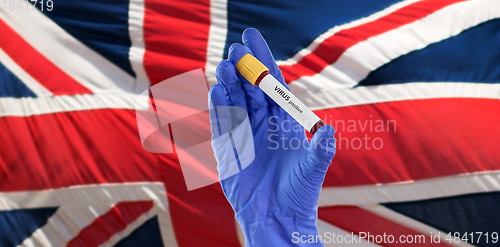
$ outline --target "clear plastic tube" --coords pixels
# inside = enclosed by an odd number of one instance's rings
[[[255,86],[258,86],[265,93],[309,132],[313,134],[322,126],[325,125],[323,121],[283,85],[275,78],[269,74],[269,70],[257,59],[249,54],[244,55],[236,65],[237,70],[251,83]]]

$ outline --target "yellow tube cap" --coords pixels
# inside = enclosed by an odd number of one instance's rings
[[[236,65],[236,68],[244,78],[246,78],[252,85],[256,85],[257,80],[258,80],[262,73],[267,72],[269,71],[267,67],[264,65],[256,58],[250,54],[247,53],[247,54],[242,57],[238,62]]]

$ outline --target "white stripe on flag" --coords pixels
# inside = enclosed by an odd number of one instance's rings
[[[154,209],[157,214],[161,229],[160,229],[165,246],[177,246],[175,235],[171,220],[166,191],[163,183],[159,182],[140,182],[136,183],[125,183],[75,186],[65,188],[44,190],[40,191],[6,192],[0,192],[0,210],[6,210],[23,209],[47,207],[61,207],[49,221],[48,227],[44,233],[45,226],[31,240],[27,240],[25,246],[52,246],[46,243],[59,243],[71,240],[77,228],[86,226],[98,216],[103,214],[102,210],[95,208],[95,205],[108,205],[107,209],[120,202],[125,201],[138,201],[149,200],[154,201]],[[83,215],[73,215],[72,212],[80,210],[83,206],[87,208],[79,213]],[[70,232],[61,231],[61,228],[71,226]],[[82,220],[86,217],[90,217],[89,220]]]
[[[62,246],[66,246],[68,241],[72,239],[84,228],[91,223],[98,217],[108,211],[112,205],[83,205],[79,207],[69,207],[63,204],[57,210],[47,222],[44,226],[38,229],[28,238],[23,241],[19,246],[28,247]]]
[[[99,246],[102,247],[110,247],[114,246],[123,239],[130,235],[132,232],[141,226],[147,221],[156,216],[157,211],[153,208],[147,212],[146,213],[139,216],[136,220],[129,224],[127,226],[125,229],[119,232],[112,236],[109,240]],[[169,242],[164,240],[164,246],[170,246],[170,245],[166,243]]]
[[[310,92],[295,95],[309,107],[314,110],[326,109],[356,105],[386,102],[406,100],[441,98],[479,98],[500,99],[500,84],[491,84],[452,82],[443,82],[439,83],[412,83],[385,85],[374,87],[360,87],[338,90]],[[0,117],[15,116],[25,117],[27,116],[65,112],[113,108],[114,109],[125,109],[134,110],[136,100],[141,104],[139,109],[148,109],[148,97],[138,95],[130,93],[110,93],[89,94],[66,96],[58,96],[34,98],[8,98],[4,97],[0,98]]]
[[[448,242],[449,241],[444,241],[448,233],[443,232],[430,226],[403,215],[393,211],[385,207],[378,205],[370,205],[362,207],[364,209],[381,216],[389,220],[393,221],[417,231],[422,233],[427,236],[434,236],[440,234],[442,241],[447,244],[453,246],[470,247],[475,246],[464,242],[455,243],[454,241]]]
[[[297,93],[295,95],[310,108],[314,110],[327,109],[357,105],[397,101],[423,99],[444,98],[477,98],[500,99],[500,84],[480,83],[454,82],[409,82],[409,83],[362,87],[340,89],[336,90],[328,90],[312,91]]]
[[[205,75],[208,82],[211,85],[216,83],[215,72],[217,66],[219,62],[223,59],[223,55],[226,41],[227,31],[227,0],[211,0],[210,3],[211,25],[210,25],[208,42],[207,47],[207,60],[205,70]]]
[[[340,31],[348,29],[368,23],[376,20],[382,17],[390,14],[402,8],[422,0],[405,0],[394,4],[382,10],[360,19],[355,20],[351,22],[334,27],[330,29],[316,38],[309,46],[303,49],[296,54],[292,57],[286,60],[282,61],[277,61],[278,65],[292,65],[298,62],[300,59],[309,54],[324,41],[328,38],[332,36]]]
[[[33,78],[16,63],[0,48],[0,62],[22,82],[35,94],[40,97],[46,96],[50,96],[53,94],[43,86],[37,81]]]
[[[450,176],[428,179],[387,184],[365,185],[361,186],[339,187],[330,187],[322,189],[319,200],[319,206],[354,205],[370,205],[389,202],[401,202],[455,196],[473,193],[500,191],[500,171],[491,171],[487,172],[482,172]]]
[[[81,84],[93,92],[114,91],[120,91],[133,92],[138,89],[135,84],[135,79],[117,66],[76,39],[38,10],[34,11],[16,11],[2,10],[0,7],[0,17],[25,40],[39,52],[62,70]],[[142,88],[139,92],[143,92]]]
[[[148,109],[148,97],[125,92],[108,92],[110,93],[86,94],[67,96],[58,96],[34,98],[8,98],[0,97],[0,117],[15,116],[24,117],[29,116],[62,112],[66,112],[101,109],[124,109],[135,110],[136,99],[140,109]]]
[[[306,91],[330,90],[346,88],[352,87],[362,80],[372,71],[400,56],[454,36],[465,30],[487,21],[500,17],[500,1],[494,0],[477,0],[459,2],[439,10],[419,20],[360,42],[346,50],[336,62],[319,73],[315,75],[302,77],[290,84],[293,93],[302,93]]]
[[[135,85],[134,92],[141,92],[149,88],[150,84],[149,79],[147,75],[143,64],[143,60],[145,52],[145,46],[143,28],[145,9],[145,4],[144,0],[130,0],[129,7],[129,34],[131,41],[132,45],[129,52],[129,57],[131,64],[132,68],[136,75],[136,81]]]
[[[339,228],[329,223],[319,219],[318,218],[317,223],[318,231],[321,236],[325,236],[326,232],[331,237],[334,233],[335,235],[336,236],[343,236],[341,241],[347,240],[352,241],[352,233]],[[372,247],[381,246],[379,245],[374,243],[370,243],[363,239],[357,238],[358,243],[340,243],[335,238],[335,243],[331,242],[332,243],[325,243],[325,247],[336,247],[351,246],[368,247]],[[358,236],[355,233],[354,236]],[[330,241],[327,238],[326,241]],[[337,238],[339,237],[334,237]]]

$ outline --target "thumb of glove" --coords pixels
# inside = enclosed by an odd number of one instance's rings
[[[306,152],[306,161],[303,168],[309,174],[310,178],[314,180],[318,180],[322,183],[325,174],[328,168],[331,163],[336,151],[336,140],[334,136],[335,130],[333,126],[329,125],[324,125],[317,131],[311,140],[309,147]]]
[[[335,131],[332,125],[324,125],[317,131],[311,140],[308,147],[304,151],[304,157],[297,167],[295,177],[300,181],[293,181],[294,186],[294,191],[298,196],[299,205],[304,209],[304,215],[317,215],[315,214],[318,204],[318,200],[326,172],[335,154],[336,149],[335,146],[336,140],[334,136]]]

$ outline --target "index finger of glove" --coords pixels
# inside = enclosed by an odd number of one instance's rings
[[[226,95],[229,101],[228,103],[242,108],[247,109],[247,106],[245,93],[242,87],[242,82],[238,77],[236,73],[235,66],[230,62],[226,60],[222,60],[218,65],[216,69],[216,76],[218,83],[222,85],[225,89]]]
[[[266,41],[258,30],[253,28],[248,28],[243,32],[242,39],[243,43],[251,50],[255,57],[259,59],[269,70],[270,74],[280,81],[284,86],[288,87],[284,81],[280,70],[274,59],[273,55],[268,46]]]
[[[265,95],[263,91],[258,87],[254,86],[247,80],[237,72],[238,76],[242,82],[242,87],[246,94],[247,105],[247,109],[249,109],[252,113],[260,109],[267,109],[267,100]],[[249,48],[241,44],[235,43],[229,49],[229,53],[228,60],[235,66],[242,57],[248,53],[253,55]]]

